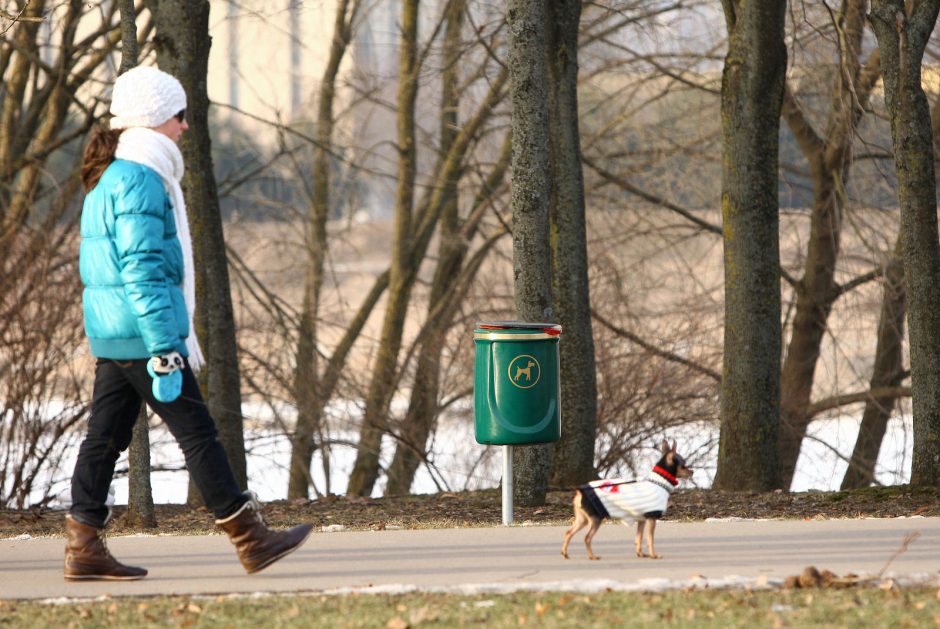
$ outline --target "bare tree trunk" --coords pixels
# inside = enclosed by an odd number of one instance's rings
[[[816,132],[793,94],[788,91],[784,94],[783,113],[809,165],[813,181],[813,201],[810,235],[803,276],[795,286],[796,300],[795,315],[781,375],[781,405],[780,458],[784,487],[791,484],[802,441],[812,417],[808,413],[815,373],[823,337],[828,325],[828,318],[834,303],[842,294],[834,278],[839,255],[846,189],[853,160],[852,145],[857,127],[880,73],[880,57],[876,50],[863,67],[860,60],[866,1],[852,0],[845,3],[839,51],[842,66],[834,81],[827,125],[822,136]]]
[[[159,67],[179,78],[187,94],[187,116],[191,129],[180,141],[186,168],[183,184],[193,241],[200,243],[194,250],[197,304],[196,332],[205,351],[207,363],[200,375],[210,413],[217,424],[220,439],[239,485],[247,488],[247,475],[238,358],[225,243],[211,150],[208,119],[209,103],[206,84],[211,39],[208,34],[210,3],[206,0],[193,1],[175,0],[145,0],[154,18],[157,32],[155,40]],[[190,503],[194,492],[190,485]]]
[[[904,274],[900,238],[895,248],[895,255],[889,261],[885,269],[884,292],[878,328],[875,362],[870,384],[872,390],[882,387],[897,387],[903,379],[904,373],[902,361],[905,310]],[[896,396],[872,397],[866,403],[852,455],[841,485],[842,490],[866,487],[873,482],[876,463],[887,425],[895,406]]]
[[[321,431],[322,410],[325,403],[320,392],[317,320],[324,275],[324,266],[328,251],[327,222],[330,211],[330,178],[334,120],[334,108],[336,81],[339,69],[352,35],[352,25],[361,3],[354,0],[351,6],[348,0],[341,0],[337,5],[330,56],[320,84],[313,170],[313,192],[311,206],[311,240],[306,247],[309,259],[305,275],[304,296],[299,327],[294,392],[297,409],[297,422],[291,442],[292,453],[289,473],[288,498],[307,498],[311,481],[311,462],[315,448],[315,438]]]
[[[399,433],[399,440],[392,462],[389,467],[386,495],[401,495],[409,493],[418,465],[425,459],[427,442],[437,418],[440,368],[445,339],[453,317],[452,294],[453,281],[463,264],[469,240],[461,238],[460,229],[457,180],[454,176],[443,183],[439,259],[432,282],[428,307],[429,314],[424,328],[409,407]],[[442,98],[440,132],[441,160],[449,153],[457,137],[459,102],[459,60],[461,49],[461,35],[467,0],[456,0],[448,4],[443,51]]]
[[[446,334],[489,250],[506,233],[498,232],[488,237],[468,260],[469,246],[475,235],[486,206],[501,186],[509,165],[511,149],[510,137],[507,133],[500,156],[477,195],[468,217],[454,238],[453,245],[442,252],[432,285],[427,322],[419,335],[421,348],[417,364],[410,404],[398,436],[398,445],[388,472],[387,495],[401,495],[409,492],[418,466],[427,460],[427,445],[436,425],[439,408],[438,404],[441,360]]]
[[[126,516],[129,523],[146,528],[153,528],[157,526],[152,493],[150,448],[148,415],[146,407],[142,406],[138,419],[133,429],[132,438],[128,453],[128,506]],[[137,15],[133,0],[122,0],[120,4],[120,14],[122,53],[119,75],[138,65],[138,55],[136,19]]]
[[[387,305],[380,341],[373,367],[354,467],[350,475],[347,493],[351,495],[367,496],[371,494],[378,475],[382,436],[387,430],[387,412],[395,387],[398,356],[402,339],[403,328],[414,270],[411,263],[413,238],[412,229],[416,167],[415,104],[418,88],[418,56],[417,43],[418,21],[418,0],[405,0],[402,4],[398,94],[398,146],[399,156],[397,198]]]
[[[903,254],[900,237],[895,246],[894,255],[886,266],[884,276],[884,293],[878,329],[876,356],[870,388],[898,387],[906,375],[903,364],[903,348],[906,299],[904,287]],[[841,485],[843,490],[868,486],[873,482],[876,464],[887,426],[896,404],[897,396],[885,396],[867,400],[854,450]],[[940,151],[940,94],[931,110],[931,121],[934,149],[934,160]]]
[[[0,162],[4,186],[0,188],[0,211],[2,218],[2,233],[7,241],[7,234],[17,231],[19,223],[15,221],[9,208],[10,194],[8,186],[14,175],[13,160],[25,144],[25,140],[20,135],[23,130],[18,123],[24,109],[26,91],[34,59],[38,56],[37,34],[39,30],[39,22],[21,21],[16,24],[11,48],[17,51],[9,62],[9,69],[4,75],[2,110],[0,110]],[[26,7],[23,16],[31,18],[39,18],[44,11],[45,1],[39,0]]]
[[[20,157],[16,153],[37,154],[52,143],[64,127],[73,97],[67,71],[62,71],[50,78],[48,86],[42,90],[46,95],[42,114],[35,116],[30,129],[20,129],[19,146],[15,142],[10,157]],[[13,183],[9,190],[9,202],[2,211],[4,217],[3,236],[15,234],[26,222],[37,201],[42,179],[45,175],[44,165],[41,160],[26,160],[13,176]],[[76,32],[82,15],[83,2],[79,0],[68,0],[66,13],[62,20],[63,43],[60,60],[65,65],[75,51]],[[27,37],[32,37],[32,47],[36,46],[35,33],[28,24],[22,28]],[[36,53],[27,49],[18,58],[26,58]],[[22,101],[12,105],[15,110],[22,107]],[[34,63],[32,58],[26,62],[28,67]]]
[[[142,405],[138,419],[134,426],[132,439],[128,454],[128,505],[125,517],[126,521],[129,525],[145,528],[156,528],[158,524],[155,513],[151,480],[148,412],[146,406]]]
[[[552,287],[552,252],[550,244],[549,194],[552,189],[546,59],[545,4],[542,0],[511,0],[508,4],[508,62],[512,103],[512,178],[511,201],[513,213],[513,258],[516,312],[521,320],[533,322],[554,322]],[[553,443],[516,447],[513,463],[515,501],[522,506],[544,505],[552,465]]]
[[[778,447],[780,412],[780,371],[781,345],[778,194],[778,144],[779,120],[785,80],[786,50],[784,42],[785,4],[774,0],[753,0],[739,3],[725,0],[724,7],[730,42],[723,73],[721,105],[723,146],[722,205],[724,243],[725,307],[723,373],[721,389],[721,427],[716,488],[743,490],[768,490],[782,487]]]
[[[504,67],[495,78],[487,81],[489,88],[477,109],[458,130],[450,148],[438,161],[420,202],[414,205],[414,191],[403,191],[403,181],[415,182],[413,156],[414,103],[405,102],[398,108],[400,138],[404,127],[409,141],[399,145],[401,160],[399,167],[399,199],[396,217],[396,237],[393,241],[393,257],[389,277],[398,276],[397,283],[390,280],[389,295],[378,353],[374,364],[356,462],[351,479],[350,493],[363,495],[373,487],[379,473],[379,453],[382,435],[391,430],[386,419],[389,403],[398,381],[397,355],[401,345],[404,322],[411,293],[438,222],[448,206],[449,182],[457,181],[463,172],[468,155],[472,154],[472,146],[484,133],[484,126],[503,97],[508,74]],[[402,68],[411,64],[412,70],[402,75],[400,69],[399,96],[417,89],[416,78],[424,58],[402,63]],[[472,237],[477,219],[466,222],[463,237]],[[410,231],[403,237],[397,235],[406,225]],[[399,243],[405,243],[405,251],[398,251]],[[401,214],[406,209],[410,214],[406,218]],[[485,74],[486,65],[479,69]],[[474,208],[482,209],[475,201]],[[458,0],[450,0],[447,7]]]
[[[557,0],[547,3],[546,41],[549,93],[552,178],[551,213],[554,293],[558,322],[564,326],[560,346],[562,439],[554,447],[553,483],[557,486],[574,486],[594,479],[594,451],[597,422],[597,398],[594,347],[590,308],[584,190],[581,155],[577,91],[578,59],[578,38],[581,8],[581,0]]]
[[[940,484],[940,346],[936,343],[940,335],[940,244],[938,240],[937,206],[930,110],[922,85],[921,71],[924,51],[940,11],[940,0],[923,0],[907,9],[901,0],[872,0],[871,19],[881,53],[886,103],[891,126],[898,184],[901,217],[900,234],[903,252],[910,344],[914,439],[911,484],[917,486],[935,486]]]
[[[138,65],[138,53],[136,19],[137,15],[134,0],[120,0],[120,14],[122,53],[121,62],[118,74],[122,74],[126,71]]]

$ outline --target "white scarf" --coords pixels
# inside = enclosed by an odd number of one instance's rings
[[[183,255],[184,273],[182,288],[189,319],[190,333],[186,340],[186,345],[189,355],[188,360],[194,372],[199,370],[205,363],[196,334],[194,323],[195,305],[195,281],[192,245],[184,196],[180,185],[184,172],[184,161],[178,146],[167,136],[148,128],[134,127],[125,130],[120,136],[115,155],[116,158],[136,162],[152,168],[161,178],[172,203],[178,236]]]

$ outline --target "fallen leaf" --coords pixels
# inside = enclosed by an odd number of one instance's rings
[[[813,566],[807,566],[803,571],[799,577],[799,581],[800,587],[809,588],[819,587],[821,584],[821,576],[819,571]]]

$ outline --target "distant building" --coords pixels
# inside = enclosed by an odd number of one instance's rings
[[[328,60],[335,22],[336,2],[331,0],[222,0],[213,3],[210,25],[212,44],[209,63],[208,90],[210,99],[219,106],[220,113],[231,112],[242,124],[250,126],[252,117],[287,123],[312,118],[317,88]],[[355,68],[373,75],[392,76],[397,66],[398,3],[392,0],[364,2],[353,42],[344,60],[343,73]]]

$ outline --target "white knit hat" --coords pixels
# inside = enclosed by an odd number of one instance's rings
[[[114,83],[110,113],[114,116],[110,123],[111,129],[121,129],[133,127],[158,127],[186,107],[186,94],[181,84],[175,77],[156,68],[148,66],[137,66],[119,76]]]

